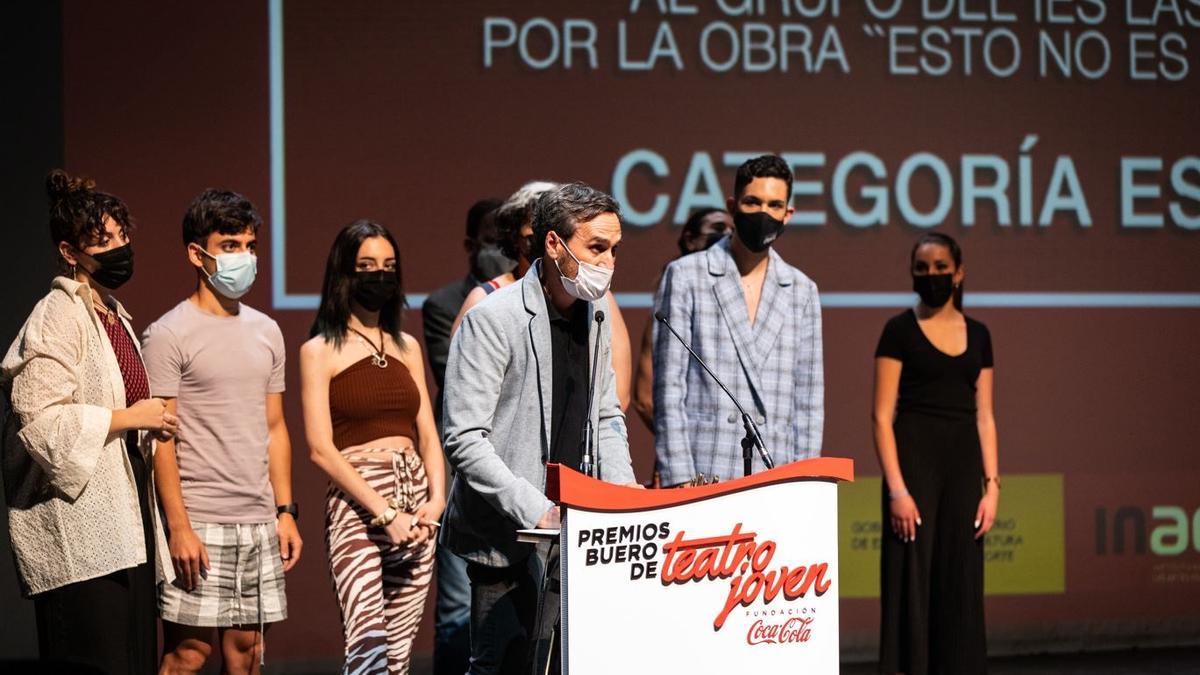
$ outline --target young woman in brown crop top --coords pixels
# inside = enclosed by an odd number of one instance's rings
[[[336,238],[328,259],[320,306],[310,340],[301,347],[302,394],[306,434],[313,462],[331,478],[326,503],[326,535],[333,583],[342,614],[345,638],[345,672],[408,673],[413,642],[431,579],[437,524],[445,507],[443,455],[425,382],[425,365],[418,342],[399,328],[404,307],[398,249],[390,232],[372,221],[359,220],[345,227]]]

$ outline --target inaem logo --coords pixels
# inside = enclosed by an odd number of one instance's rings
[[[1177,556],[1187,551],[1190,544],[1195,551],[1200,552],[1200,508],[1196,509],[1189,520],[1187,510],[1179,506],[1153,506],[1151,512],[1153,528],[1147,538],[1147,519],[1144,509],[1136,506],[1122,505],[1116,509],[1110,520],[1107,508],[1103,507],[1095,509],[1096,554],[1101,555],[1111,554],[1118,555],[1126,553],[1128,534],[1134,554],[1146,554],[1147,542],[1152,553],[1159,556]]]

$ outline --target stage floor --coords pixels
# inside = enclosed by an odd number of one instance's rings
[[[1172,648],[1007,657],[989,659],[989,675],[1200,675],[1200,647]],[[268,667],[268,671],[280,675],[327,675],[338,671],[340,663],[334,661],[322,662],[299,662],[280,659]],[[845,663],[841,670],[842,675],[874,675],[876,671],[875,663]],[[430,675],[432,671],[432,658],[427,654],[419,654],[414,657],[411,671],[413,675]]]
[[[989,675],[1200,675],[1200,647],[1099,652],[994,658],[989,660]],[[874,663],[843,665],[842,675],[874,675],[877,671]]]

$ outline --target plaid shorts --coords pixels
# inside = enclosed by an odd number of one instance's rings
[[[194,627],[224,627],[273,623],[285,619],[287,614],[283,565],[275,521],[268,523],[238,524],[193,523],[193,529],[206,548],[211,566],[194,591],[185,591],[177,584],[159,583],[159,613],[163,620]]]

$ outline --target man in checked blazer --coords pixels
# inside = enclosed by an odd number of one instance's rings
[[[707,363],[759,425],[763,440],[777,465],[820,455],[824,418],[824,391],[821,310],[816,284],[770,248],[795,210],[789,205],[793,178],[789,166],[777,155],[765,155],[746,161],[737,171],[732,197],[726,201],[735,223],[734,233],[705,251],[683,257],[667,266],[656,299],[656,308]],[[736,407],[668,330],[658,329],[654,341],[654,402],[657,462],[663,486],[686,483],[699,474],[728,480],[743,474],[741,443],[745,429]],[[756,453],[754,470],[766,468]]]

